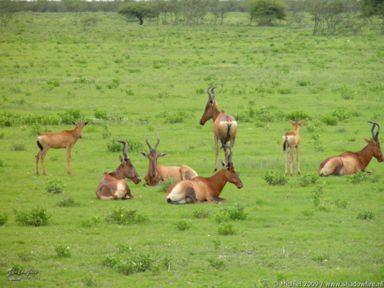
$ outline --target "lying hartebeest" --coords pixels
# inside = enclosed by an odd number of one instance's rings
[[[368,145],[358,152],[351,152],[347,151],[337,156],[331,157],[322,162],[318,171],[319,176],[337,175],[338,176],[349,175],[357,173],[359,170],[364,171],[373,157],[374,157],[380,162],[384,161],[380,146],[380,143],[378,138],[380,130],[380,124],[373,122],[368,122],[372,124],[372,128],[371,132],[372,136],[372,140],[364,139],[368,144]],[[375,135],[374,131],[375,127],[377,127],[377,131]]]
[[[61,132],[48,132],[41,135],[37,137],[37,144],[40,149],[36,156],[36,174],[39,175],[38,166],[39,159],[41,162],[42,170],[44,175],[46,175],[44,164],[44,159],[49,149],[52,148],[56,149],[61,148],[66,148],[67,152],[67,173],[71,175],[72,174],[70,165],[71,157],[71,150],[79,138],[82,138],[82,131],[85,126],[88,125],[88,121],[84,123],[80,121],[76,124],[73,120],[72,123],[76,127],[72,130],[65,130]]]
[[[232,148],[228,146],[229,152],[227,164],[222,161],[223,169],[212,176],[208,178],[198,176],[190,180],[183,180],[171,186],[168,190],[166,197],[166,202],[173,204],[193,204],[197,202],[203,202],[207,201],[213,203],[225,202],[225,199],[220,198],[219,196],[227,182],[229,182],[235,185],[239,188],[243,188],[243,184],[235,170],[231,159],[232,153]]]
[[[289,122],[294,128],[293,130],[285,133],[283,137],[283,149],[285,153],[285,175],[287,175],[288,157],[288,146],[290,149],[289,161],[290,171],[290,175],[293,176],[293,151],[295,147],[296,149],[296,153],[297,167],[298,175],[301,175],[299,156],[300,138],[299,131],[300,133],[300,126],[304,124],[305,120],[297,121],[296,119],[295,121],[289,120]]]
[[[118,141],[124,145],[123,152],[124,158],[119,157],[121,163],[118,168],[114,171],[110,173],[104,173],[103,177],[96,190],[96,194],[99,200],[103,200],[120,199],[125,200],[134,198],[131,193],[129,188],[124,178],[129,178],[137,185],[141,180],[130,160],[127,155],[127,143],[123,141]]]
[[[157,152],[157,148],[161,139],[157,135],[157,142],[154,148],[152,148],[148,141],[148,134],[146,138],[146,143],[149,149],[149,154],[142,152],[140,154],[149,159],[149,163],[148,170],[145,176],[146,185],[153,186],[158,185],[160,181],[163,181],[169,179],[174,179],[178,180],[191,179],[198,174],[191,168],[185,165],[180,166],[182,167],[174,166],[163,166],[157,163],[157,158],[163,157],[167,155],[167,153],[163,153],[159,154]]]
[[[228,153],[226,147],[226,143],[230,140],[230,147],[233,148],[235,141],[236,134],[237,130],[237,123],[234,117],[227,115],[223,109],[220,113],[217,107],[217,103],[215,99],[215,95],[214,90],[217,87],[211,87],[211,86],[207,88],[207,93],[209,97],[203,116],[201,117],[200,124],[203,125],[210,119],[212,119],[214,123],[214,137],[216,149],[216,156],[214,172],[217,170],[217,162],[219,150],[218,143],[219,139],[220,140],[225,153],[225,161],[227,161]],[[212,94],[211,96],[210,91]]]

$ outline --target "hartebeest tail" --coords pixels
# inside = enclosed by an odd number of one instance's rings
[[[368,122],[372,124],[371,135],[372,133],[372,139],[370,140],[363,138],[369,144],[360,151],[358,152],[350,152],[348,151],[336,156],[328,158],[321,163],[318,173],[321,176],[335,175],[339,176],[355,174],[359,171],[365,171],[365,169],[368,165],[373,157],[374,157],[380,162],[384,161],[380,146],[379,138],[378,138],[380,130],[380,124],[373,122]],[[377,132],[374,134],[374,130],[377,126]]]
[[[197,202],[202,202],[209,201],[207,202],[218,203],[226,200],[219,197],[227,181],[237,186],[239,189],[243,187],[242,181],[240,179],[234,168],[231,157],[232,155],[232,148],[228,146],[229,153],[228,158],[228,163],[226,164],[222,161],[223,169],[212,176],[208,178],[198,176],[190,180],[183,180],[171,186],[168,190],[166,197],[166,202],[173,204],[193,204]]]
[[[304,124],[305,120],[300,121],[294,120],[296,121],[289,120],[289,122],[294,128],[293,130],[285,133],[283,137],[283,149],[285,153],[285,175],[287,175],[288,157],[288,148],[290,148],[289,162],[290,170],[290,175],[293,176],[293,151],[296,147],[297,172],[298,171],[299,176],[301,174],[299,157],[300,137],[299,133],[300,131],[300,127]]]
[[[35,157],[36,159],[36,174],[39,175],[38,167],[39,159],[41,162],[42,170],[44,175],[46,175],[44,164],[44,159],[49,149],[52,148],[57,149],[62,148],[66,148],[67,152],[67,173],[71,175],[72,174],[70,165],[71,157],[71,150],[73,146],[74,146],[78,139],[82,138],[82,131],[85,126],[89,123],[88,121],[84,123],[80,121],[76,124],[73,120],[72,123],[76,127],[72,130],[67,130],[60,132],[49,132],[38,136],[36,143],[40,149]]]
[[[217,87],[211,87],[211,86],[207,88],[207,93],[209,97],[208,101],[206,105],[204,113],[201,118],[200,124],[203,125],[210,119],[212,119],[214,123],[214,137],[216,149],[216,154],[214,171],[218,170],[217,169],[217,163],[219,150],[218,143],[219,139],[225,152],[225,160],[227,163],[228,152],[226,146],[227,142],[230,141],[230,147],[233,148],[235,141],[237,130],[237,123],[234,117],[226,114],[224,110],[220,112],[217,107],[217,103],[215,99],[215,95],[214,90]]]
[[[148,141],[148,134],[145,141],[149,149],[149,154],[143,153],[145,152],[140,152],[141,155],[149,159],[149,163],[147,172],[145,176],[146,185],[153,186],[158,185],[162,181],[169,179],[174,179],[178,180],[191,179],[197,176],[197,173],[191,168],[185,165],[180,166],[163,166],[157,163],[157,159],[165,156],[168,154],[164,153],[158,154],[157,152],[157,148],[161,139],[157,136],[157,142],[154,148],[152,148]]]
[[[120,199],[125,200],[134,198],[124,178],[129,178],[137,185],[141,180],[130,160],[127,155],[127,143],[123,141],[118,141],[123,144],[123,154],[124,158],[120,157],[120,164],[116,170],[110,173],[104,173],[104,174],[96,190],[96,194],[99,200],[103,200]]]

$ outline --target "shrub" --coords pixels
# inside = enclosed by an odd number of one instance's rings
[[[374,214],[372,211],[362,211],[358,213],[357,218],[357,219],[364,220],[369,220],[373,219],[375,215]]]
[[[200,219],[203,218],[209,218],[209,213],[208,211],[200,210],[194,210],[193,213],[193,217],[196,218]]]
[[[59,114],[59,115],[62,121],[62,123],[68,124],[72,124],[72,121],[76,121],[75,122],[83,118],[85,118],[84,117],[80,110],[76,109],[70,109],[60,113]]]
[[[287,8],[284,2],[277,0],[253,0],[250,4],[249,10],[250,18],[251,23],[254,18],[258,20],[259,25],[272,25],[273,20],[278,19],[285,19],[287,12]]]
[[[16,221],[19,225],[34,226],[41,226],[46,225],[48,224],[51,217],[45,208],[34,208],[34,209],[27,211],[20,211],[14,210],[16,217]]]
[[[58,202],[57,206],[62,207],[74,207],[79,206],[79,203],[74,200],[73,198],[69,197],[68,198],[62,199],[62,200]]]
[[[299,185],[303,187],[310,186],[308,185],[314,184],[318,181],[318,177],[313,175],[307,175],[300,177],[298,180]]]
[[[192,224],[183,220],[182,220],[177,223],[176,224],[177,229],[181,231],[187,230],[191,228],[192,225],[190,225]]]
[[[8,215],[5,213],[0,213],[0,226],[2,226],[6,223],[8,219]]]
[[[321,121],[327,125],[330,126],[336,126],[338,122],[337,118],[335,116],[329,115],[327,116],[325,116],[321,118]]]
[[[85,220],[83,220],[80,224],[82,227],[89,228],[94,226],[100,223],[101,222],[101,218],[98,216],[93,216],[92,218]]]
[[[12,145],[11,148],[13,151],[25,151],[26,149],[24,144],[18,143],[16,143]]]
[[[368,177],[366,173],[361,171],[360,169],[357,173],[348,177],[351,183],[357,184],[363,182],[363,181],[367,181]]]
[[[55,194],[63,193],[64,185],[64,184],[60,179],[56,178],[50,178],[46,184],[46,188],[47,192]]]
[[[267,171],[264,177],[265,181],[270,185],[275,185],[273,186],[281,185],[285,185],[287,182],[288,181],[286,177],[280,173],[279,172],[271,171]]]
[[[94,112],[94,116],[98,119],[104,120],[108,120],[109,119],[108,116],[107,112],[103,110],[99,110],[97,108]]]
[[[223,235],[231,235],[235,234],[235,232],[231,223],[221,223],[218,227],[218,234]]]
[[[58,246],[55,246],[55,250],[58,257],[62,257],[64,258],[71,257],[70,247],[68,246],[65,247],[60,245],[56,245]]]
[[[296,120],[294,119],[302,120],[306,119],[307,120],[312,120],[312,117],[308,114],[302,111],[293,111],[295,112],[286,113],[284,117],[285,120]]]
[[[208,261],[211,267],[215,269],[221,269],[225,267],[223,260],[214,258],[210,258],[209,260],[208,258]]]
[[[343,109],[338,109],[334,111],[333,110],[332,116],[336,117],[339,121],[342,121],[351,117],[352,115],[351,113],[346,111]]]
[[[120,207],[108,213],[105,217],[105,221],[109,223],[123,225],[146,222],[148,219],[147,217],[143,215],[139,215],[136,210],[128,210],[124,208]]]
[[[112,152],[118,152],[122,151],[122,144],[118,142],[116,141],[118,140],[111,140],[110,143],[107,144],[107,151]]]
[[[229,219],[234,220],[245,220],[247,217],[247,213],[244,212],[244,206],[243,208],[240,204],[236,203],[234,207],[228,208],[227,207],[224,211],[228,214],[229,218]]]

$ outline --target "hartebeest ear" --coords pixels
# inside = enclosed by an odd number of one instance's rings
[[[294,125],[294,121],[290,120],[289,119],[289,123],[292,125]]]
[[[147,154],[143,152],[140,152],[141,155],[145,157],[147,157]]]
[[[76,122],[72,121],[71,122],[72,124],[76,126]]]
[[[372,142],[371,141],[365,138],[362,139],[365,140],[368,144]],[[374,141],[374,140],[373,139],[373,141]]]
[[[120,162],[123,163],[124,161],[122,157],[120,156],[119,155]]]
[[[156,158],[160,158],[168,155],[167,154],[167,153],[162,153],[157,155],[159,156]]]
[[[89,123],[89,121],[86,121],[84,124],[84,126],[87,126]]]
[[[304,119],[305,120],[301,120],[299,123],[299,125],[303,125],[304,124],[306,120]]]
[[[223,168],[226,168],[226,164],[221,160],[220,162]]]

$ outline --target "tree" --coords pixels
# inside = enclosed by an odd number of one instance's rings
[[[252,23],[253,20],[257,18],[259,25],[272,25],[272,22],[277,19],[285,19],[287,13],[287,9],[286,4],[279,0],[253,0],[250,4],[249,10],[250,16],[250,22]]]
[[[142,25],[144,21],[144,18],[151,18],[156,17],[156,11],[152,8],[150,3],[146,2],[127,2],[118,9],[118,13],[124,15],[129,18],[131,17],[135,17],[139,20],[139,24]]]
[[[375,15],[377,15],[383,18],[384,18],[384,0],[362,0],[361,3],[361,12],[363,16],[369,17]]]

